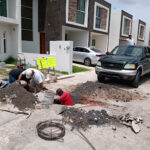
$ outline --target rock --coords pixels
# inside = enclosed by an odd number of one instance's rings
[[[138,124],[136,124],[136,121],[132,121],[132,128],[135,133],[139,133],[140,132],[140,128]]]
[[[112,130],[116,131],[116,127],[114,126],[113,125]]]

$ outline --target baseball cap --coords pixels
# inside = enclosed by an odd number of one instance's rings
[[[29,79],[32,77],[32,70],[26,70],[26,78]]]

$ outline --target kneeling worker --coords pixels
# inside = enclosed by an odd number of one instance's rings
[[[68,92],[64,92],[63,90],[59,88],[58,90],[57,88],[56,95],[60,96],[59,97],[55,99],[55,103],[59,102],[60,101],[62,105],[66,105],[70,106],[74,105],[69,93]]]
[[[45,79],[43,73],[42,74],[39,70],[30,68],[24,71],[19,75],[18,82],[19,82],[23,75],[25,75],[27,79],[32,79],[32,86],[35,88],[34,91],[36,94],[36,87],[39,88],[40,88],[40,92],[43,92],[43,83]]]

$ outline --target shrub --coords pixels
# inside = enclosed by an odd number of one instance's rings
[[[8,57],[5,61],[6,64],[15,64],[16,65],[18,60],[10,56],[11,57]]]

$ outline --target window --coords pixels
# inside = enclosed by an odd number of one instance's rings
[[[94,20],[93,29],[98,31],[107,32],[108,32],[108,28],[109,24],[108,26],[109,20],[109,8],[97,2],[95,2],[94,13]]]
[[[144,25],[140,24],[139,27],[139,35],[138,36],[140,40],[144,40],[145,27]]]
[[[122,35],[124,36],[127,36],[131,34],[131,19],[124,16],[123,18],[123,22],[122,29],[123,27],[122,31]]]
[[[32,4],[32,0],[22,0],[21,3],[21,13],[22,17],[21,15],[22,19],[22,40],[29,41],[33,41],[33,19],[32,21],[33,15],[32,17],[33,13]]]
[[[2,16],[7,17],[7,0],[0,0],[0,16]]]
[[[99,28],[100,30],[101,26],[101,9],[98,5],[96,8],[96,21],[95,28]]]
[[[80,24],[84,24],[85,20],[85,0],[77,0],[77,17],[76,22]]]
[[[89,50],[85,49],[83,49],[83,52],[87,53],[91,52]]]
[[[6,32],[4,32],[3,35],[3,48],[5,54],[7,52],[6,39]]]
[[[92,46],[96,46],[96,39],[92,39]]]

